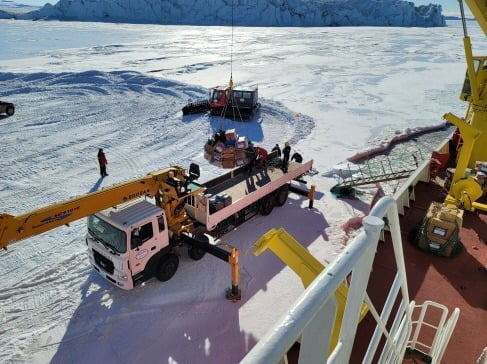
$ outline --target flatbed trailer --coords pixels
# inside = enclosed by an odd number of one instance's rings
[[[303,163],[289,162],[287,174],[283,172],[281,168],[271,165],[255,168],[249,173],[247,166],[240,167],[198,186],[204,187],[205,191],[200,194],[193,196],[186,201],[185,209],[192,218],[204,226],[206,231],[214,237],[219,237],[225,233],[258,213],[265,215],[270,214],[274,206],[282,206],[286,201],[289,192],[290,182],[312,170],[313,160]]]

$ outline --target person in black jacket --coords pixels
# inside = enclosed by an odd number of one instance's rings
[[[283,158],[282,159],[282,164],[281,168],[285,174],[286,172],[287,174],[290,154],[291,150],[290,143],[286,141],[285,146],[282,151]]]
[[[271,151],[271,153],[275,151],[277,151],[277,157],[279,157],[280,159],[281,155],[281,150],[279,146],[279,144],[276,144]]]
[[[303,159],[301,155],[302,154],[300,154],[296,152],[291,156],[291,160],[294,161],[296,161],[298,163],[302,163]]]

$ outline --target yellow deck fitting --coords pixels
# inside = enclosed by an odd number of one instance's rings
[[[254,255],[258,256],[268,249],[269,249],[296,273],[300,278],[306,289],[311,283],[326,267],[310,254],[311,253],[298,242],[284,229],[279,229],[272,229],[265,234],[253,245],[254,249]],[[348,293],[348,289],[347,285],[342,283],[334,294],[338,303],[338,307],[334,325],[330,350],[331,350],[337,345],[340,330]],[[367,304],[363,303],[360,316],[361,321],[368,312]]]

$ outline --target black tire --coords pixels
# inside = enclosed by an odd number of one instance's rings
[[[6,114],[9,116],[12,116],[14,114],[15,110],[16,109],[12,106],[8,106],[6,110]]]
[[[202,248],[191,245],[189,245],[188,248],[188,254],[190,258],[196,261],[202,259],[206,253],[206,251]],[[209,241],[208,237],[204,235],[201,235],[196,237],[197,240],[203,243],[208,243]]]
[[[260,214],[264,216],[265,216],[269,215],[272,211],[274,207],[274,200],[273,195],[268,195],[262,199],[260,207]]]
[[[275,199],[275,205],[281,207],[279,206],[283,206],[287,200],[289,191],[289,186],[290,185],[286,184],[279,188],[280,189],[276,192]]]
[[[176,272],[178,268],[179,263],[179,259],[177,255],[173,253],[169,253],[161,258],[157,270],[156,275],[159,280],[165,282],[172,278]]]

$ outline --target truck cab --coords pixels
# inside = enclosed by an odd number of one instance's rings
[[[156,274],[162,255],[170,250],[170,242],[166,218],[163,209],[147,201],[143,200],[104,210],[88,217],[88,230],[86,240],[90,262],[97,271],[108,280],[123,289],[132,289],[137,281],[142,281]]]

